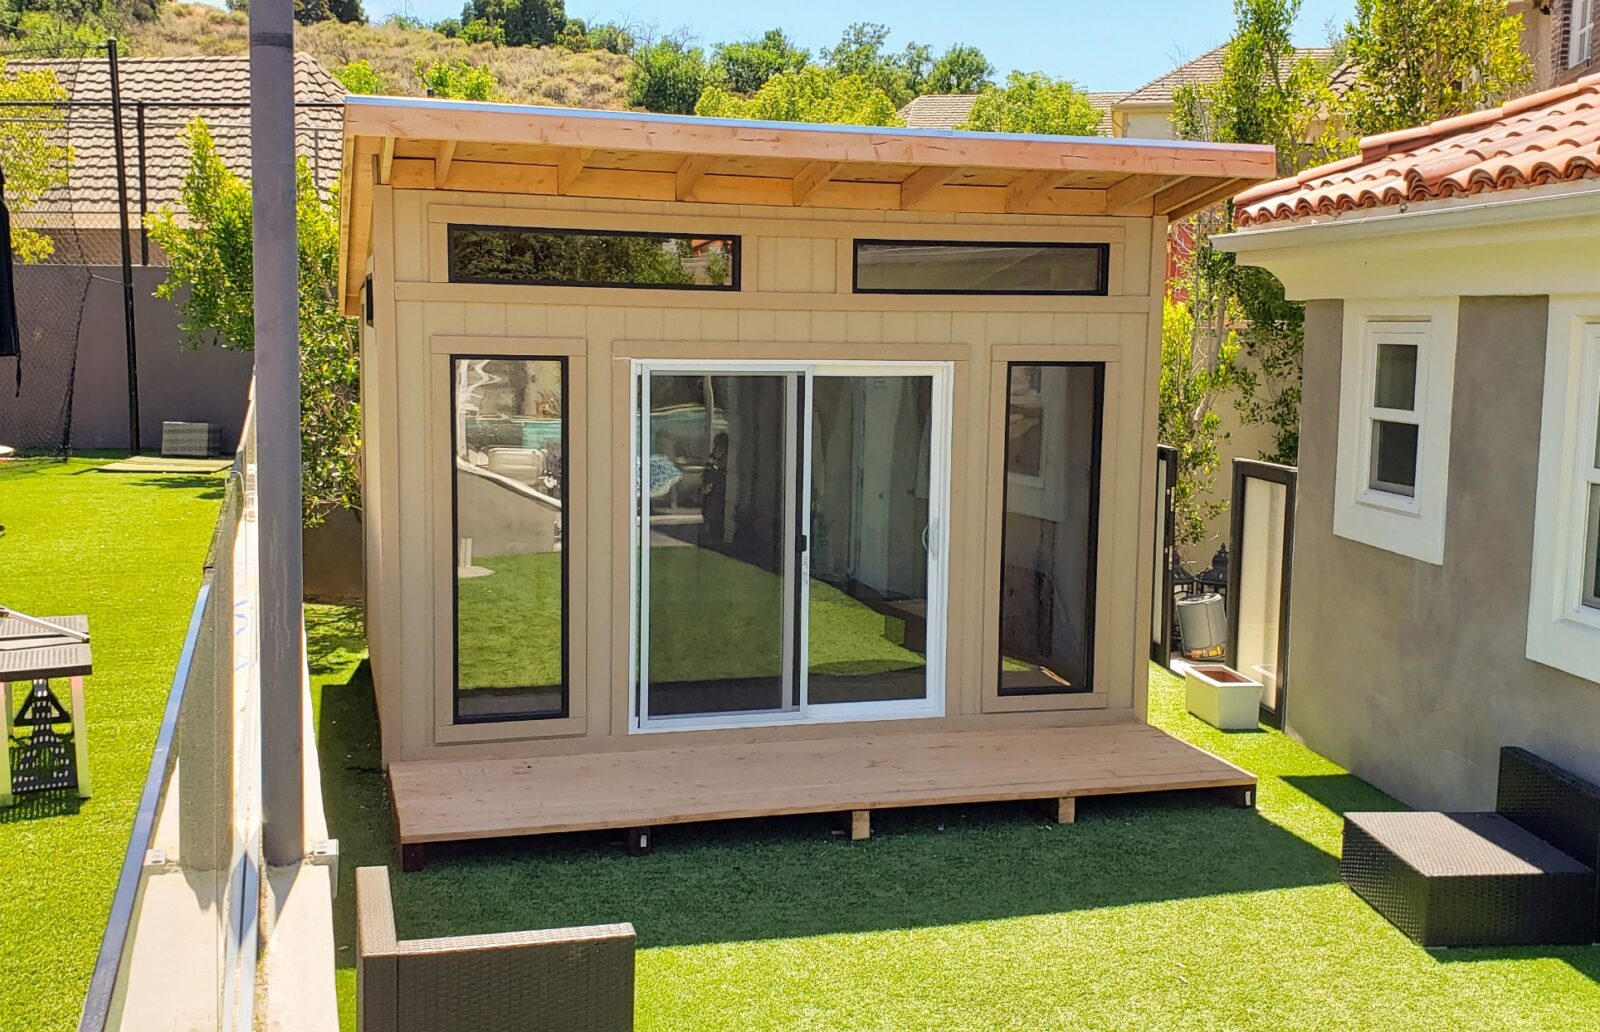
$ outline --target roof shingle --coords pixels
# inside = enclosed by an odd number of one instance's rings
[[[1357,155],[1247,190],[1235,197],[1236,223],[1243,226],[1485,192],[1512,190],[1585,179],[1600,180],[1600,78],[1599,74],[1507,103],[1501,107],[1363,139]]]
[[[1223,44],[1153,80],[1121,98],[1120,104],[1166,106],[1174,104],[1176,90],[1184,86],[1215,82],[1221,79],[1228,44]],[[1332,47],[1296,48],[1292,58],[1285,58],[1281,72],[1287,72],[1292,62],[1305,58],[1330,62],[1336,54]],[[1337,86],[1342,70],[1334,76]]]
[[[952,129],[966,121],[977,98],[977,94],[930,94],[916,97],[898,112],[909,128],[929,128]],[[1112,132],[1111,107],[1124,96],[1120,92],[1091,92],[1087,95],[1093,107],[1100,111],[1100,117],[1094,131],[1099,135],[1110,136]]]

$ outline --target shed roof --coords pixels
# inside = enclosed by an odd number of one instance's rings
[[[952,129],[967,121],[978,94],[927,94],[914,99],[897,112],[910,128],[939,128]],[[1112,136],[1111,107],[1126,95],[1120,92],[1088,92],[1090,104],[1100,111],[1100,117],[1095,129],[1097,135]]]
[[[118,64],[127,160],[128,208],[136,220],[140,204],[140,108],[143,116],[143,183],[145,206],[150,210],[177,203],[190,152],[180,133],[194,117],[205,119],[224,164],[246,177],[250,167],[250,79],[248,55],[237,56],[122,58]],[[7,73],[43,69],[53,72],[70,102],[49,135],[73,149],[67,185],[45,194],[27,211],[14,213],[31,224],[115,228],[119,196],[108,68],[104,60],[13,60],[6,63]],[[319,185],[327,187],[334,183],[340,161],[343,88],[310,54],[295,54],[297,151],[309,157]]]
[[[1507,103],[1501,107],[1363,139],[1357,155],[1247,190],[1235,198],[1237,224],[1255,226],[1298,218],[1385,207],[1440,198],[1525,189],[1560,182],[1594,179],[1600,188],[1600,78],[1600,74]]]
[[[1180,216],[1273,174],[1274,150],[1264,146],[767,122],[410,98],[349,97],[346,104],[342,283],[347,310],[354,311],[370,242],[371,196],[375,183],[402,189],[437,189],[750,205],[1078,216]]]

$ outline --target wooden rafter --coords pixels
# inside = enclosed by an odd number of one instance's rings
[[[796,206],[804,205],[820,187],[830,179],[838,167],[837,163],[814,161],[807,164],[794,178],[792,190],[792,204]]]
[[[1153,195],[1152,204],[1154,213],[1177,217],[1206,206],[1214,198],[1218,199],[1228,196],[1242,185],[1237,181],[1198,177],[1188,177],[1164,189]]]
[[[1106,206],[1108,214],[1138,214],[1137,208],[1145,205],[1155,194],[1181,181],[1182,177],[1172,176],[1132,176],[1106,189]]]
[[[1006,207],[1009,212],[1024,212],[1037,200],[1064,183],[1070,177],[1068,172],[1036,171],[1024,172],[1006,188]]]
[[[1157,213],[1166,215],[1170,218],[1179,218],[1217,203],[1230,197],[1251,185],[1251,181],[1235,180],[1212,185],[1212,189],[1191,197],[1179,205],[1175,205],[1165,209],[1158,209]]]
[[[682,162],[674,174],[675,180],[673,198],[680,201],[690,200],[699,184],[709,169],[713,159],[707,155],[691,155]]]
[[[391,180],[392,168],[395,156],[396,140],[391,136],[385,136],[382,140],[379,156],[378,183],[387,185]]]
[[[925,200],[937,189],[942,186],[958,172],[958,168],[939,166],[925,166],[916,170],[900,184],[900,207],[906,209],[914,208]]]
[[[441,190],[445,187],[454,158],[457,147],[457,141],[442,141],[434,159],[435,169],[435,187]]]
[[[592,154],[592,150],[584,148],[565,151],[561,154],[557,168],[557,192],[563,195],[571,193],[577,178],[583,173]]]

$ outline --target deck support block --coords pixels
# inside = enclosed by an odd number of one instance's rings
[[[850,814],[850,841],[864,841],[870,838],[870,810],[852,810]]]
[[[1246,786],[1232,786],[1216,790],[1228,804],[1241,809],[1255,809],[1257,786],[1253,785]]]
[[[1074,824],[1076,819],[1076,798],[1068,796],[1046,801],[1055,824],[1062,825]]]
[[[648,827],[635,827],[628,829],[625,845],[626,854],[632,857],[642,857],[650,854],[652,846],[652,829]]]
[[[421,843],[401,843],[400,848],[400,865],[403,873],[413,873],[423,870],[426,865],[426,852],[425,845]]]

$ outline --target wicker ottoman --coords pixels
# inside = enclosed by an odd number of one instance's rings
[[[1492,813],[1384,812],[1347,814],[1340,868],[1342,879],[1361,897],[1411,939],[1426,947],[1568,944],[1590,943],[1595,905],[1595,874],[1591,869],[1506,818]]]

